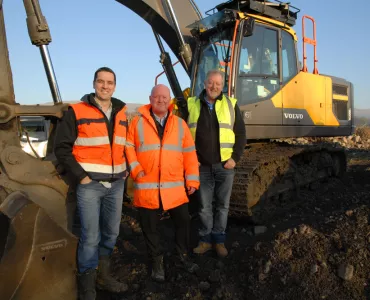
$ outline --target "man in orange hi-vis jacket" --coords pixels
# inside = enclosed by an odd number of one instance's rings
[[[190,223],[188,209],[188,195],[194,193],[199,187],[199,171],[194,142],[185,121],[173,114],[169,89],[164,85],[156,85],[152,90],[150,97],[150,104],[142,106],[139,110],[140,115],[135,117],[129,125],[126,147],[126,154],[134,184],[134,205],[138,207],[141,225],[144,235],[149,255],[152,261],[152,279],[159,281],[165,281],[162,249],[160,249],[160,238],[157,228],[159,218],[158,213],[163,210],[168,211],[175,224],[176,232],[176,248],[179,259],[182,265],[188,272],[194,273],[199,267],[188,258]]]
[[[116,74],[109,68],[104,67],[97,69],[94,75],[93,86],[95,93],[85,94],[79,103],[71,105],[59,124],[55,144],[55,154],[58,160],[65,169],[72,174],[77,182],[76,191],[77,205],[81,226],[77,255],[78,278],[78,291],[80,300],[96,299],[96,287],[116,293],[125,292],[128,288],[127,284],[119,282],[111,275],[110,257],[113,251],[119,233],[124,189],[124,183],[126,176],[126,161],[123,155],[127,132],[127,120],[125,103],[116,98],[112,97],[116,87]]]

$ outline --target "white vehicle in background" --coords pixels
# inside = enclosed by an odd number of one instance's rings
[[[46,156],[47,145],[49,136],[50,122],[41,116],[30,116],[26,117],[20,117],[21,127],[21,136],[20,143],[23,150],[27,153],[35,157],[39,157],[41,158]]]

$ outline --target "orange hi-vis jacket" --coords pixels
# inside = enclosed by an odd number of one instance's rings
[[[75,113],[78,130],[78,135],[73,147],[73,154],[76,160],[88,174],[92,180],[105,181],[110,181],[118,179],[122,179],[125,175],[126,169],[126,161],[124,153],[124,148],[126,143],[127,127],[126,106],[116,113],[115,120],[113,138],[112,143],[110,140],[107,125],[103,113],[96,107],[86,103],[82,102],[77,104],[71,105]]]
[[[199,188],[199,168],[193,139],[185,121],[173,114],[171,108],[168,115],[164,130],[162,141],[159,136],[155,122],[150,113],[151,104],[140,107],[139,112],[141,115],[134,117],[129,126],[125,151],[131,172],[131,176],[135,180],[134,187],[134,205],[138,207],[142,207],[150,209],[159,209],[161,200],[163,209],[166,210],[174,208],[189,201],[187,195],[185,187],[190,187]],[[144,171],[145,176],[135,179],[140,171]]]

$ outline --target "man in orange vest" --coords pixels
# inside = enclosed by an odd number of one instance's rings
[[[127,126],[126,110],[125,103],[112,97],[116,86],[116,75],[110,68],[102,67],[95,72],[93,84],[95,92],[84,96],[78,104],[71,105],[58,126],[55,149],[56,156],[59,161],[78,181],[76,189],[77,199],[77,207],[81,223],[81,233],[79,241],[77,254],[79,294],[79,299],[95,299],[96,295],[95,286],[116,293],[124,292],[128,289],[127,285],[116,281],[110,274],[110,256],[114,248],[119,231],[126,174],[126,163],[124,153],[124,147],[126,142]]]
[[[153,280],[163,282],[165,278],[162,249],[160,249],[160,238],[157,228],[160,211],[168,211],[174,222],[176,230],[176,249],[180,264],[189,272],[193,274],[199,267],[188,258],[189,243],[190,221],[188,210],[188,195],[193,194],[199,187],[199,177],[198,162],[192,137],[185,121],[173,114],[169,88],[164,85],[156,85],[152,90],[150,98],[150,104],[142,106],[139,110],[140,115],[135,117],[130,124],[127,136],[126,154],[134,184],[134,205],[138,207],[141,225],[149,254],[152,261],[152,271],[151,276]]]

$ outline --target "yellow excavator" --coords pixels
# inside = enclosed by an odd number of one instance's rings
[[[346,157],[344,150],[321,145],[287,145],[273,140],[290,137],[312,137],[345,136],[353,134],[353,84],[341,78],[320,74],[317,67],[316,46],[316,24],[312,17],[303,15],[303,63],[301,67],[297,53],[298,36],[293,28],[298,18],[299,9],[289,4],[276,0],[234,0],[222,3],[211,9],[203,16],[193,0],[115,0],[140,16],[150,24],[159,47],[161,63],[172,90],[179,115],[183,116],[186,109],[186,97],[200,94],[207,71],[217,68],[225,73],[225,93],[238,99],[246,127],[246,148],[243,158],[237,166],[229,214],[255,217],[260,222],[285,209],[287,195],[331,176],[339,176],[346,171]],[[75,212],[74,183],[60,166],[53,155],[53,141],[57,124],[68,104],[62,102],[47,46],[51,41],[49,28],[37,0],[24,0],[27,17],[27,25],[32,44],[39,47],[55,105],[18,105],[15,99],[5,31],[2,0],[0,0],[0,256],[0,299],[75,299],[77,294],[75,278],[77,237],[72,230]],[[37,158],[23,151],[20,145],[20,138],[25,136],[21,125],[20,117],[42,116],[51,124],[45,158]],[[175,55],[191,79],[191,88],[183,90],[177,78],[169,54],[164,50],[163,39]],[[306,44],[314,46],[314,67],[312,73],[307,70]],[[313,37],[305,37],[305,30],[307,21],[313,26]]]

